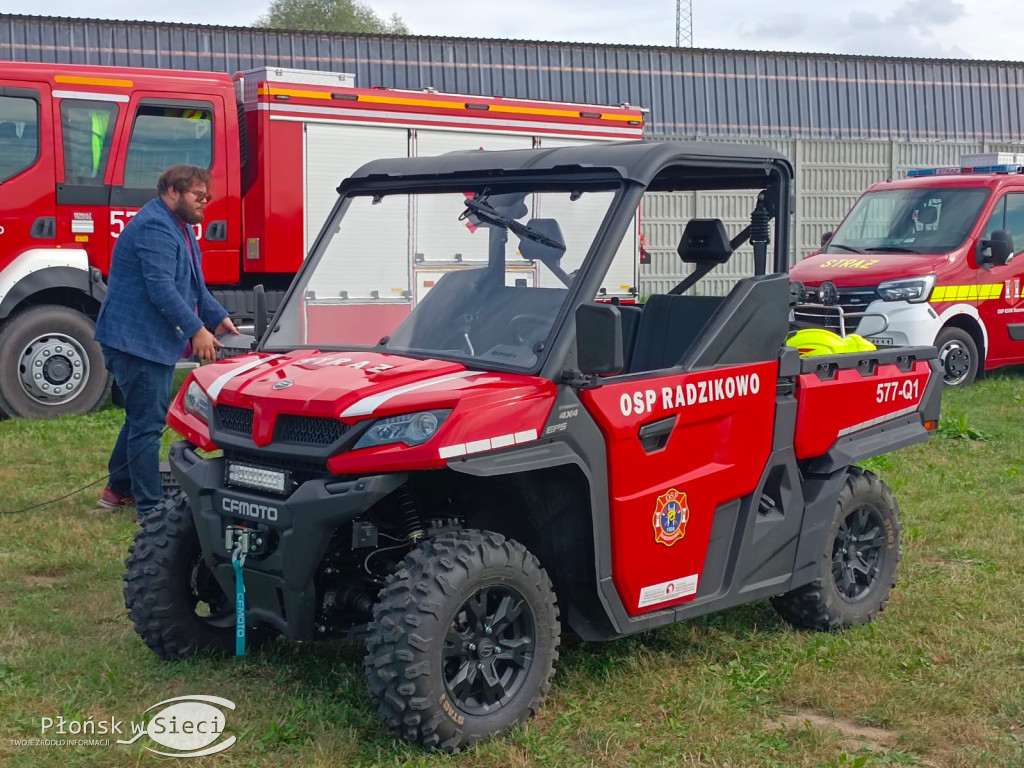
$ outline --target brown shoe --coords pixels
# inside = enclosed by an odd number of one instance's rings
[[[111,510],[133,506],[135,503],[134,495],[121,495],[112,490],[108,485],[102,493],[98,501],[100,506]]]

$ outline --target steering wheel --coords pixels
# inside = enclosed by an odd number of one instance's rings
[[[545,315],[533,313],[523,313],[511,317],[510,326],[518,342],[525,346],[531,347],[546,337],[551,325],[551,318]]]

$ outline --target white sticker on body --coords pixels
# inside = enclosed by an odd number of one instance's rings
[[[639,608],[673,600],[695,594],[697,590],[698,574],[692,575],[653,585],[642,587],[638,604]]]

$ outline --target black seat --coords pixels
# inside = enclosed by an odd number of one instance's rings
[[[630,373],[659,370],[672,367],[678,364],[724,299],[718,297],[657,294],[651,296],[643,308],[637,329],[633,350],[628,369]],[[625,339],[625,322],[622,332]]]

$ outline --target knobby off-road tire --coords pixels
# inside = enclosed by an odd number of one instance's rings
[[[772,604],[784,619],[796,626],[825,631],[833,631],[873,621],[884,608],[896,581],[898,565],[901,558],[900,545],[902,528],[899,518],[899,509],[887,486],[872,473],[850,466],[846,480],[839,494],[833,521],[819,563],[819,576],[813,582],[783,595],[772,598]]]
[[[112,379],[106,369],[101,347],[94,340],[95,322],[72,308],[55,305],[44,305],[31,308],[16,315],[7,322],[0,333],[0,414],[13,417],[45,418],[90,413],[103,405],[110,394]]]
[[[136,631],[147,645],[162,659],[170,660],[198,653],[233,653],[235,646],[235,620],[233,596],[226,595],[203,562],[199,541],[188,500],[183,492],[165,498],[144,518],[129,550],[124,578],[125,604]],[[247,638],[247,645],[261,639],[259,633]],[[209,609],[197,612],[205,604]]]
[[[550,578],[537,560],[523,545],[492,532],[469,530],[441,535],[422,543],[404,559],[381,592],[366,640],[365,668],[370,695],[384,722],[404,739],[420,745],[454,752],[526,721],[539,710],[553,675],[560,635],[559,614]]]

